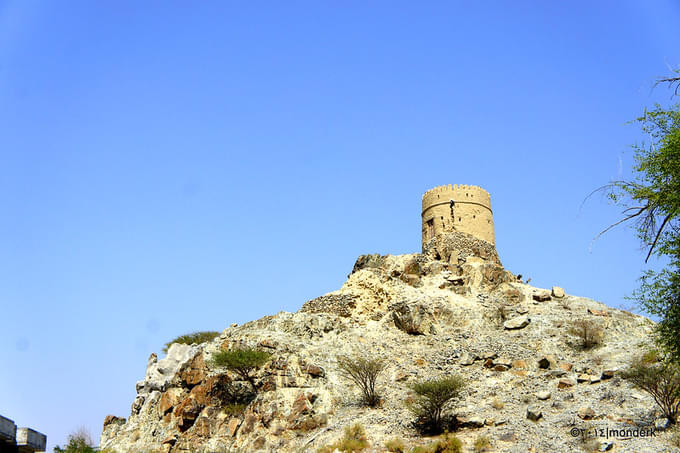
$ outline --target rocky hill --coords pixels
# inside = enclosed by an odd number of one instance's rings
[[[232,325],[213,341],[199,345],[173,344],[164,358],[150,357],[145,378],[139,382],[129,419],[107,416],[99,446],[119,452],[312,452],[341,438],[344,427],[358,422],[365,428],[371,451],[386,451],[385,441],[400,437],[409,447],[430,443],[413,428],[414,417],[404,404],[411,394],[409,384],[418,380],[454,374],[464,377],[466,385],[453,410],[460,426],[456,433],[466,451],[472,451],[474,440],[482,436],[490,439],[490,451],[542,452],[596,450],[643,452],[671,451],[668,432],[657,430],[651,438],[616,436],[585,441],[573,429],[655,427],[661,415],[650,396],[634,389],[616,373],[648,346],[653,323],[646,318],[555,289],[534,288],[503,268],[494,249],[463,233],[432,241],[422,254],[360,256],[342,289],[306,302],[297,313],[283,312],[241,325]],[[271,359],[256,372],[257,396],[241,413],[225,410],[216,397],[226,380],[238,383],[239,377],[212,366],[210,358],[220,350],[247,347],[271,352]],[[377,383],[383,399],[379,408],[361,407],[357,387],[338,371],[338,355],[359,355],[386,359],[389,365]],[[569,332],[574,320],[590,320],[603,331],[601,345],[585,350]]]

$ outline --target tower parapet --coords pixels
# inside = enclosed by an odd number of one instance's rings
[[[489,193],[480,187],[467,185],[446,185],[436,187],[425,192],[422,199],[422,243],[424,248],[428,241],[443,233],[463,232],[485,241],[495,246],[494,226]]]

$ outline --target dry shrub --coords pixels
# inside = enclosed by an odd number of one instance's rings
[[[359,452],[369,447],[370,445],[366,437],[364,428],[359,423],[345,428],[345,434],[343,438],[330,445],[324,446],[317,450],[317,453],[333,453],[336,449],[342,452]]]
[[[601,326],[592,320],[586,319],[578,319],[580,320],[573,321],[568,331],[571,335],[576,337],[579,341],[580,345],[583,349],[589,349],[597,345],[601,344],[603,337],[603,330]]]

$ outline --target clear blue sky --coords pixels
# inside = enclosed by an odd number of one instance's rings
[[[295,311],[307,300],[340,287],[358,255],[365,253],[399,254],[420,251],[420,194],[437,184],[479,184],[492,194],[498,250],[507,269],[528,276],[537,287],[563,286],[568,293],[591,297],[613,306],[631,306],[623,297],[634,289],[645,259],[631,230],[615,230],[588,248],[598,231],[618,218],[618,210],[597,197],[578,210],[586,194],[611,179],[630,176],[632,142],[643,139],[636,126],[625,124],[655,102],[670,103],[670,90],[652,87],[655,78],[680,65],[680,3],[667,1],[553,2],[121,2],[0,0],[0,413],[48,434],[51,447],[83,424],[98,438],[105,414],[127,416],[149,354],[180,333],[206,329],[217,330],[283,310]]]

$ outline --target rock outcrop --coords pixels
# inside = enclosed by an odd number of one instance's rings
[[[461,374],[467,385],[453,410],[462,428],[456,433],[469,451],[477,436],[488,436],[495,451],[578,451],[584,440],[569,433],[587,420],[591,427],[655,426],[660,415],[650,397],[633,389],[616,375],[641,348],[648,346],[653,323],[646,318],[565,293],[558,287],[548,290],[530,287],[501,266],[496,253],[473,238],[457,237],[466,243],[463,252],[455,252],[456,244],[432,240],[424,254],[393,256],[367,255],[359,258],[342,289],[309,301],[296,313],[283,312],[224,330],[218,338],[201,345],[172,345],[163,360],[151,355],[144,380],[139,382],[129,418],[107,417],[99,446],[119,453],[150,451],[173,452],[286,452],[313,451],[338,439],[347,425],[361,422],[375,451],[386,451],[384,443],[397,436],[410,446],[426,443],[413,428],[413,417],[404,404],[410,396],[410,382],[450,374]],[[246,347],[269,351],[272,358],[253,375],[258,394],[244,407],[224,407],[220,395],[232,388],[248,388],[240,376],[214,367],[210,359],[217,351]],[[377,382],[382,401],[378,408],[361,408],[357,388],[338,371],[337,356],[357,354],[384,359],[389,365]],[[579,349],[568,332],[572,319],[596,319],[603,325],[602,345],[590,350]],[[653,438],[608,439],[618,451],[662,451],[668,447],[663,431]]]

